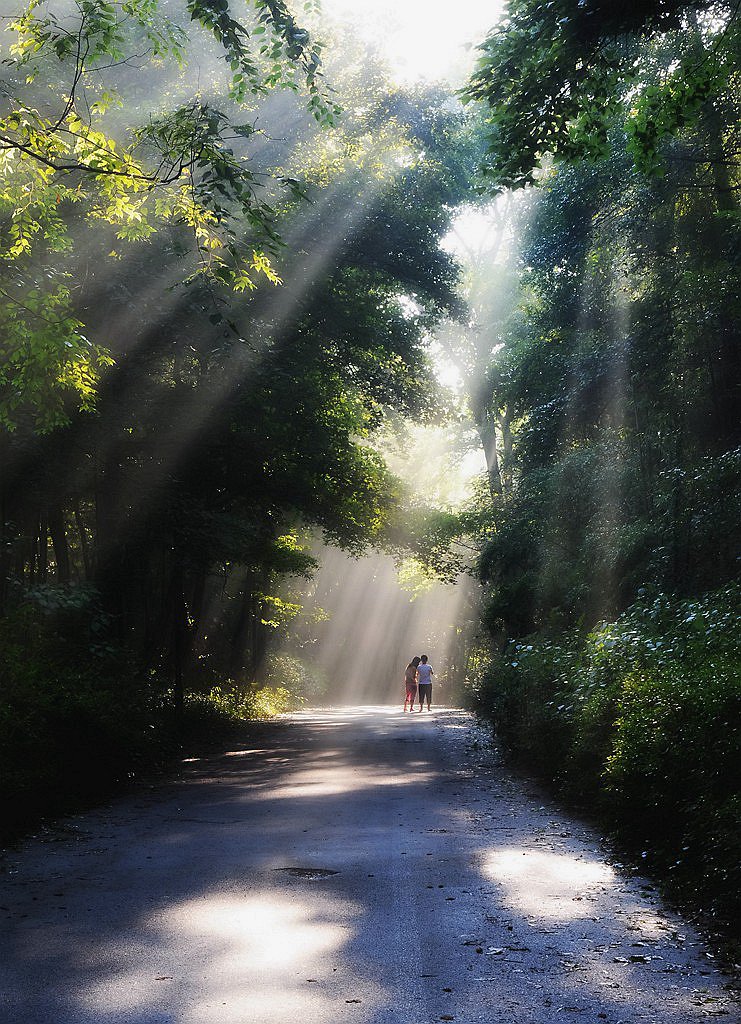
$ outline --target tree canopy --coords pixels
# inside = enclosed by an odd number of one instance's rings
[[[87,0],[67,8],[30,4],[11,22],[0,111],[0,206],[3,216],[0,252],[6,285],[1,296],[3,321],[8,325],[0,374],[0,421],[12,429],[25,414],[50,428],[65,419],[64,395],[75,395],[83,409],[93,406],[97,380],[111,359],[104,340],[92,341],[74,312],[65,260],[74,250],[81,223],[110,232],[111,246],[150,239],[159,229],[175,228],[192,255],[184,280],[200,275],[240,290],[253,289],[259,277],[278,283],[273,261],[281,243],[276,227],[279,205],[299,188],[295,178],[255,161],[251,151],[257,136],[255,101],[278,89],[302,90],[308,110],[320,124],[329,124],[339,109],[321,83],[321,45],[299,26],[284,3],[258,0],[248,10],[248,22],[236,21],[228,4],[189,3],[177,11],[154,2],[109,3]],[[195,71],[207,80],[194,89],[187,80]],[[197,48],[187,27],[190,21],[199,34]]]
[[[2,599],[6,610],[37,587],[92,585],[117,643],[130,651],[139,671],[160,671],[182,691],[183,679],[256,676],[275,622],[276,580],[309,571],[314,563],[304,540],[310,530],[353,552],[384,542],[402,491],[370,441],[390,412],[425,419],[437,390],[425,346],[427,334],[443,315],[458,315],[457,266],[439,246],[456,203],[470,193],[474,151],[460,111],[443,111],[439,90],[398,90],[367,65],[345,89],[350,110],[333,126],[317,84],[318,52],[305,40],[291,49],[279,5],[258,5],[255,25],[229,44],[245,49],[272,32],[270,59],[285,64],[280,76],[264,73],[265,52],[256,54],[248,92],[223,97],[228,109],[213,122],[215,131],[255,142],[259,132],[233,129],[238,104],[251,97],[253,119],[280,115],[290,127],[284,138],[269,138],[259,153],[230,146],[227,163],[254,180],[245,206],[202,153],[192,167],[151,156],[157,174],[145,185],[84,166],[48,168],[38,154],[7,157],[9,234],[20,211],[11,194],[31,168],[51,172],[42,189],[57,228],[39,216],[27,248],[5,256],[18,291],[6,294],[6,315],[18,330],[6,343],[2,461],[3,541]],[[153,49],[140,76],[161,82],[161,60],[189,59],[183,36],[170,26],[179,50]],[[112,178],[143,211],[130,231],[108,204]],[[182,128],[178,95],[185,86],[176,62],[164,101]],[[152,25],[116,9],[138,42],[148,43]],[[308,113],[285,85],[297,75],[308,81]],[[166,205],[188,194],[199,219],[170,214]],[[249,282],[233,259],[226,274],[224,251],[252,254]],[[34,87],[70,54],[39,58]],[[141,145],[141,133],[114,120],[112,129],[129,133],[132,154]],[[119,70],[119,30],[111,28],[109,62]],[[126,85],[142,90],[126,59],[122,58]],[[51,321],[51,283],[59,289],[59,314]],[[46,48],[59,36],[35,25]],[[114,142],[111,160],[129,160]],[[57,130],[69,141],[69,122]],[[268,244],[270,259],[254,247]]]
[[[614,4],[600,0],[552,0],[546,4],[531,0],[509,0],[503,20],[482,44],[478,65],[464,93],[465,99],[483,101],[489,142],[485,173],[496,187],[518,187],[535,181],[534,173],[548,154],[567,161],[598,160],[609,155],[609,130],[617,114],[627,116],[628,147],[636,163],[645,170],[660,167],[658,150],[662,141],[707,117],[708,106],[718,107],[737,86],[738,29],[735,4],[702,0],[659,0],[655,2]],[[726,131],[734,130],[725,119]]]

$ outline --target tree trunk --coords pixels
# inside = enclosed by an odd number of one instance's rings
[[[497,418],[502,438],[502,466],[501,481],[504,495],[512,494],[513,484],[513,441],[511,428],[512,414],[511,406],[507,405],[503,413]]]
[[[173,623],[172,630],[173,645],[172,649],[174,706],[177,717],[181,718],[184,702],[184,677],[187,646],[188,620],[187,608],[185,600],[183,572],[180,560],[176,554],[172,591],[173,595],[172,606]]]
[[[70,581],[70,566],[69,549],[67,540],[65,518],[61,507],[56,506],[49,508],[47,515],[49,531],[51,538],[56,566],[56,574],[58,582],[65,584]]]
[[[48,528],[46,516],[42,514],[39,518],[38,523],[36,541],[35,545],[37,552],[37,577],[40,582],[45,582],[47,578],[48,566]]]
[[[497,435],[495,419],[486,412],[476,423],[486,462],[490,493],[493,499],[502,494],[502,479],[497,446]]]
[[[239,598],[239,603],[236,620],[232,633],[229,663],[230,676],[236,678],[243,674],[248,665],[248,650],[252,648],[253,625],[255,614],[253,592],[253,584],[249,575],[245,582]]]
[[[80,549],[82,557],[85,579],[90,580],[92,576],[92,564],[89,544],[79,505],[74,509],[74,517],[80,543]]]
[[[6,610],[8,584],[11,568],[10,546],[12,537],[9,519],[9,506],[6,492],[4,487],[0,486],[0,616],[4,615]]]

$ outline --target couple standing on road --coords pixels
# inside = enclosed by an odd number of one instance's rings
[[[432,686],[431,678],[434,673],[426,654],[419,657],[414,657],[405,670],[405,683],[406,693],[404,705],[405,712],[409,703],[409,712],[413,711],[417,689],[419,693],[419,713],[423,711],[423,705],[426,699],[428,712],[431,708]]]

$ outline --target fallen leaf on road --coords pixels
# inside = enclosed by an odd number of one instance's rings
[[[357,1004],[361,1003],[361,999],[347,999],[346,998],[345,1003],[352,1003]]]
[[[172,976],[156,976],[154,980],[157,981],[172,980]]]

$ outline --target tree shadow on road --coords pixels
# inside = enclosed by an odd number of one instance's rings
[[[4,884],[5,923],[2,944],[4,1020],[29,1024],[205,1024],[362,1021],[377,1024],[415,1024],[435,1020],[547,1023],[556,1020],[690,1022],[728,1009],[721,992],[677,932],[678,920],[655,909],[636,881],[618,875],[602,858],[588,829],[533,801],[519,782],[466,741],[473,722],[461,712],[404,716],[388,709],[338,709],[246,732],[245,741],[206,760],[190,760],[181,781],[76,821],[60,842],[30,843]]]

